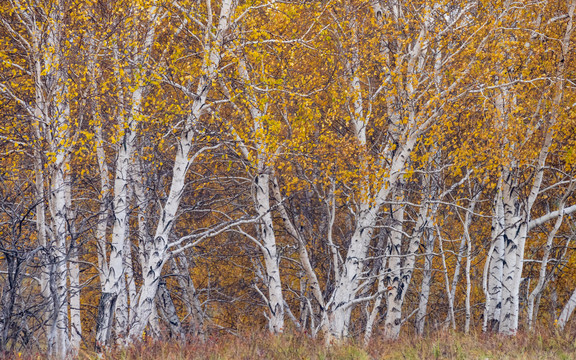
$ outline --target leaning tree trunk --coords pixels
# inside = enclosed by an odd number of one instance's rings
[[[181,341],[185,339],[185,336],[180,319],[178,316],[176,308],[173,301],[169,290],[164,279],[161,279],[157,295],[158,299],[157,305],[160,305],[159,308],[161,310],[162,316],[168,324],[169,330],[169,338],[173,340],[179,340]]]
[[[568,301],[563,308],[563,309],[560,315],[557,320],[556,324],[559,330],[562,331],[564,330],[567,323],[573,312],[576,307],[576,291],[575,289]]]
[[[142,103],[149,84],[145,82],[143,70],[151,53],[156,31],[156,23],[158,19],[157,6],[150,6],[147,10],[149,18],[148,27],[142,39],[130,39],[133,43],[128,46],[128,50],[134,53],[128,61],[128,81],[123,76],[121,64],[114,68],[114,73],[118,93],[117,98],[120,105],[117,120],[119,140],[113,189],[114,193],[113,199],[114,221],[109,259],[103,272],[102,296],[99,303],[96,330],[96,348],[109,345],[111,332],[109,328],[113,325],[116,306],[121,304],[123,312],[127,303],[127,294],[120,291],[125,291],[126,284],[124,264],[125,260],[124,251],[129,233],[128,223],[129,219],[128,212],[130,205],[130,177],[132,173],[132,164],[134,160],[134,151],[138,126],[142,111]],[[118,44],[114,44],[112,49],[115,63],[122,64],[120,51]],[[126,323],[127,313],[123,313],[120,323]],[[127,104],[124,99],[129,94],[129,100]],[[117,301],[119,296],[122,296],[121,301]],[[132,44],[142,44],[139,47]]]
[[[348,331],[350,324],[351,313],[359,283],[359,278],[363,269],[363,264],[371,237],[373,226],[375,222],[376,211],[375,207],[367,208],[365,207],[362,211],[350,243],[345,261],[340,273],[339,280],[328,304],[329,309],[328,313],[329,333],[327,337],[327,341],[340,340],[348,336]]]
[[[107,269],[105,269],[104,280],[98,311],[96,327],[96,339],[97,348],[108,345],[110,340],[111,330],[114,319],[114,314],[118,297],[125,287],[124,270],[124,249],[126,240],[128,221],[128,210],[130,201],[128,196],[129,192],[129,185],[130,162],[132,158],[132,149],[134,144],[135,134],[135,125],[131,125],[126,131],[126,133],[121,144],[117,161],[116,174],[114,182],[114,224],[113,229],[110,255]]]
[[[566,199],[572,192],[575,183],[572,182],[559,204],[560,212],[552,230],[548,234],[540,269],[538,283],[528,297],[527,311],[528,321],[528,326],[529,330],[532,330],[533,326],[535,312],[534,310],[536,299],[539,299],[549,278],[547,271],[548,264],[554,239],[563,221],[565,203]]]
[[[139,299],[134,320],[131,327],[129,337],[135,339],[139,338],[144,331],[153,307],[163,266],[166,262],[169,242],[168,238],[173,226],[185,186],[185,179],[190,162],[189,155],[193,144],[195,129],[199,118],[205,111],[204,107],[213,81],[217,76],[221,58],[220,53],[224,40],[224,36],[231,23],[235,4],[235,0],[224,0],[221,6],[218,24],[216,32],[207,37],[206,50],[207,51],[201,71],[203,75],[200,77],[197,87],[196,96],[191,105],[191,111],[186,120],[185,128],[180,137],[178,143],[173,167],[172,178],[168,197],[160,212],[160,218],[157,225],[154,238],[148,243],[144,244],[143,283],[139,293]],[[213,28],[209,27],[205,30],[211,32]]]
[[[179,275],[177,277],[179,285],[182,290],[182,294],[187,312],[187,316],[191,324],[191,332],[193,336],[198,337],[201,341],[205,341],[204,324],[204,317],[200,301],[197,292],[190,274],[190,267],[186,258],[186,256],[178,256],[178,263],[174,257],[172,260],[172,270]]]

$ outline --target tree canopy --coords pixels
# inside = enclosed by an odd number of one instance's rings
[[[137,341],[144,336],[180,338],[250,328],[267,328],[270,332],[299,331],[334,342],[350,337],[396,339],[407,327],[421,334],[445,327],[513,335],[538,323],[564,329],[576,304],[574,235],[576,168],[575,0],[514,1],[285,0],[10,0],[0,3],[0,281],[0,352],[33,347],[57,357],[75,354],[83,346],[100,348]]]

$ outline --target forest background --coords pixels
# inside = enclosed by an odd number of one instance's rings
[[[220,333],[240,334],[246,331],[299,332],[334,344],[350,337],[368,343],[373,339],[395,340],[403,333],[424,335],[445,328],[513,335],[537,327],[564,329],[576,305],[575,198],[576,134],[576,65],[574,58],[576,0],[511,1],[287,0],[9,0],[0,2],[0,304],[0,351],[41,351],[60,358],[86,350],[136,342],[144,338],[201,339]]]

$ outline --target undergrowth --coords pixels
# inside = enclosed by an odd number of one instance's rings
[[[458,332],[448,331],[435,332],[423,337],[407,334],[395,341],[384,341],[375,336],[372,342],[366,346],[352,340],[329,346],[321,339],[312,339],[304,334],[291,333],[275,336],[262,332],[245,333],[237,336],[227,335],[209,337],[203,342],[191,339],[185,342],[145,340],[128,348],[116,348],[100,355],[88,350],[80,350],[79,359],[84,360],[106,359],[111,360],[166,360],[211,359],[215,360],[236,359],[264,359],[279,360],[290,359],[337,360],[356,359],[360,360],[379,359],[557,359],[576,359],[576,338],[574,333],[570,332],[559,333],[552,330],[538,330],[528,333],[520,333],[512,338],[494,334],[473,333],[466,335]],[[45,359],[41,354],[12,354],[0,357],[8,359]]]

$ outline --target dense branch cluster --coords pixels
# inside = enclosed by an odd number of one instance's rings
[[[0,324],[0,352],[35,348],[56,357],[73,356],[82,347],[101,349],[116,344],[128,344],[146,337],[182,339],[189,336],[202,340],[206,333],[267,328],[272,334],[298,330],[333,343],[349,337],[395,339],[403,332],[425,333],[444,328],[515,334],[536,325],[565,327],[576,304],[576,255],[573,244],[576,233],[576,123],[575,0],[514,1],[336,0],[307,1],[245,0],[7,0],[0,3]]]

